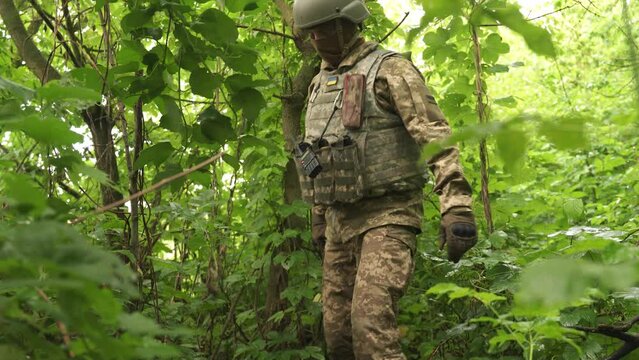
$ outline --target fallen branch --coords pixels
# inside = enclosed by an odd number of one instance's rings
[[[594,327],[574,326],[570,326],[570,328],[588,333],[598,334],[618,339],[624,342],[623,346],[605,360],[619,360],[639,348],[639,334],[627,333],[635,324],[639,323],[639,316],[636,316],[628,322],[617,325],[610,325],[604,324]]]
[[[123,199],[102,207],[96,209],[92,212],[85,216],[82,216],[69,221],[69,224],[74,225],[84,221],[88,218],[108,211],[123,205],[128,202],[139,198],[149,193],[157,190],[171,183],[176,180],[188,175],[209,165],[220,159],[225,153],[221,152],[214,156],[178,174],[168,177],[149,187],[131,195]]]

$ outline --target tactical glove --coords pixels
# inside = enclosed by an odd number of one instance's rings
[[[475,219],[471,210],[467,208],[453,208],[442,216],[440,231],[440,251],[447,245],[447,250],[448,260],[457,263],[465,253],[473,247],[477,242],[477,233]]]
[[[319,253],[323,255],[324,248],[326,240],[325,234],[326,228],[326,222],[324,213],[324,209],[316,207],[311,210],[311,229],[312,239],[314,246],[321,252]]]

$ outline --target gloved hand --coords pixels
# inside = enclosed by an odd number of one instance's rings
[[[314,207],[311,212],[311,226],[312,240],[315,247],[319,250],[321,255],[323,255],[324,248],[326,240],[325,234],[326,228],[326,222],[324,213],[324,209]]]
[[[452,208],[442,216],[440,231],[440,251],[447,245],[447,250],[448,260],[457,263],[465,253],[473,247],[477,242],[477,233],[475,219],[471,210],[467,208]]]

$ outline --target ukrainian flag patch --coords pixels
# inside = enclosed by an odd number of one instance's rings
[[[336,75],[332,75],[334,76],[329,76],[327,81],[326,86],[333,86],[338,84],[339,77]]]

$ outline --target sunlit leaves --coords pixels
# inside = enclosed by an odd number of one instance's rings
[[[469,288],[457,286],[456,284],[448,283],[439,283],[428,290],[425,294],[431,294],[439,296],[447,295],[450,301],[461,298],[471,297],[481,301],[484,305],[489,305],[495,302],[507,300],[506,298],[489,292],[479,292]]]
[[[555,57],[556,53],[551,37],[550,33],[546,30],[534,24],[524,17],[517,6],[509,3],[503,0],[492,0],[483,4],[481,9],[484,14],[523,36],[530,49],[539,54],[551,57]]]
[[[60,81],[54,80],[41,87],[36,90],[37,95],[43,99],[48,101],[57,102],[65,101],[68,102],[85,103],[88,105],[101,101],[101,95],[98,91],[88,88],[79,87],[69,84],[62,84]]]
[[[510,46],[506,43],[505,43],[500,35],[496,33],[490,33],[481,43],[481,50],[482,62],[488,64],[492,64],[496,63],[501,55],[506,54],[510,52]],[[498,65],[494,65],[491,69],[495,72],[507,72],[507,67],[506,69],[500,68],[494,68]]]
[[[504,161],[506,169],[510,171],[513,171],[517,165],[520,165],[526,154],[528,142],[528,136],[524,131],[513,127],[509,127],[498,133],[496,137],[499,157]]]
[[[576,305],[588,301],[589,289],[597,288],[603,291],[614,290],[624,290],[636,284],[639,280],[639,269],[636,264],[631,263],[617,264],[599,264],[575,259],[563,258],[559,259],[548,260],[533,264],[522,272],[519,290],[516,295],[516,310],[522,314],[543,315],[556,312],[560,309],[572,305]]]
[[[68,124],[61,120],[52,116],[44,114],[32,114],[23,117],[19,117],[7,124],[7,128],[13,130],[20,130],[28,136],[40,143],[48,145],[59,146],[71,145],[84,139],[80,134],[70,130]]]
[[[423,21],[427,23],[435,19],[443,19],[449,16],[454,15],[460,15],[464,7],[465,3],[463,0],[420,0],[425,13]]]
[[[585,147],[588,143],[585,133],[585,119],[577,116],[569,116],[543,122],[540,127],[540,133],[550,140],[558,149],[569,149]]]

